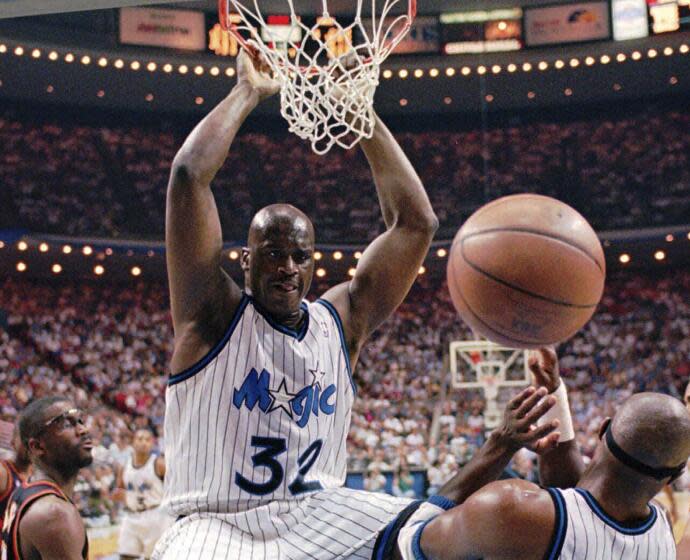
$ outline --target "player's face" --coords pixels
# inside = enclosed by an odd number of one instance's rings
[[[293,222],[282,220],[268,227],[244,254],[243,259],[249,287],[254,298],[272,315],[280,319],[299,313],[301,302],[309,290],[314,270],[314,240],[305,224],[301,221]]]
[[[153,435],[147,430],[140,430],[135,433],[133,443],[133,447],[136,453],[142,454],[150,454],[153,448]]]
[[[43,463],[51,466],[62,473],[71,474],[92,463],[92,442],[90,433],[85,424],[83,413],[70,402],[58,402],[46,409],[44,429],[39,438],[43,444],[38,452]]]

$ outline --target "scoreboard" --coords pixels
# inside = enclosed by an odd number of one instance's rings
[[[522,46],[522,8],[507,8],[505,9],[483,10],[443,14],[440,16],[441,30],[441,38],[443,45],[443,53],[450,54],[475,53],[519,50]]]

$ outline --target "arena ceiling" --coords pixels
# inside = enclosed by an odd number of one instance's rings
[[[67,12],[103,9],[126,6],[140,6],[158,4],[212,11],[216,10],[216,2],[212,0],[201,0],[170,3],[163,0],[49,0],[0,0],[0,18],[6,18]],[[464,10],[507,7],[536,5],[565,3],[569,0],[418,0],[418,13],[441,13],[460,9]],[[333,15],[353,13],[356,0],[328,0],[329,12]],[[309,14],[322,13],[322,0],[293,0],[298,13]],[[287,5],[287,0],[259,0],[261,7],[273,12],[284,12]],[[404,0],[400,0],[399,4],[405,4]],[[379,0],[376,5],[384,4]],[[364,5],[371,4],[365,0]]]

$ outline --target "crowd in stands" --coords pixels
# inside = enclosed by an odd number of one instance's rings
[[[92,524],[108,523],[118,512],[111,499],[115,468],[126,458],[133,429],[147,425],[159,430],[161,449],[166,367],[171,351],[172,337],[165,286],[153,284],[114,285],[84,282],[5,281],[0,286],[0,418],[10,421],[33,398],[53,393],[67,394],[88,411],[96,445],[94,466],[85,472],[79,486],[80,506]],[[439,280],[422,278],[399,310],[374,336],[363,352],[355,374],[358,390],[348,442],[350,470],[365,473],[364,487],[380,491],[386,486],[385,473],[394,473],[393,493],[413,495],[411,471],[425,469],[431,492],[467,461],[485,439],[482,392],[450,389],[443,359],[451,340],[468,339],[469,333],[452,308],[445,288]],[[640,390],[660,391],[679,396],[690,375],[690,272],[669,271],[650,275],[628,273],[609,280],[604,299],[594,319],[571,340],[559,347],[562,373],[568,385],[579,444],[586,455],[592,456],[599,424],[627,395]],[[516,456],[512,468],[527,478],[536,479],[535,459],[528,451]]]
[[[649,109],[615,117],[594,116],[577,120],[507,124],[456,131],[397,132],[397,137],[422,178],[441,223],[440,238],[451,238],[458,226],[476,207],[499,196],[519,192],[534,192],[555,196],[575,206],[600,230],[685,223],[690,212],[690,114],[687,110]],[[76,120],[9,110],[0,113],[0,223],[40,233],[87,236],[163,238],[165,191],[173,158],[189,130],[188,123],[105,125],[75,124]],[[314,218],[320,242],[363,242],[381,230],[382,224],[371,174],[360,150],[336,150],[323,157],[314,154],[307,143],[288,133],[241,132],[213,186],[227,240],[243,241],[250,218],[259,207],[278,201],[294,203]]]

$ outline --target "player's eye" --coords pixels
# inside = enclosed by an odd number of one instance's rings
[[[306,251],[300,251],[295,254],[294,259],[296,263],[302,264],[308,261],[311,257],[311,253]]]

